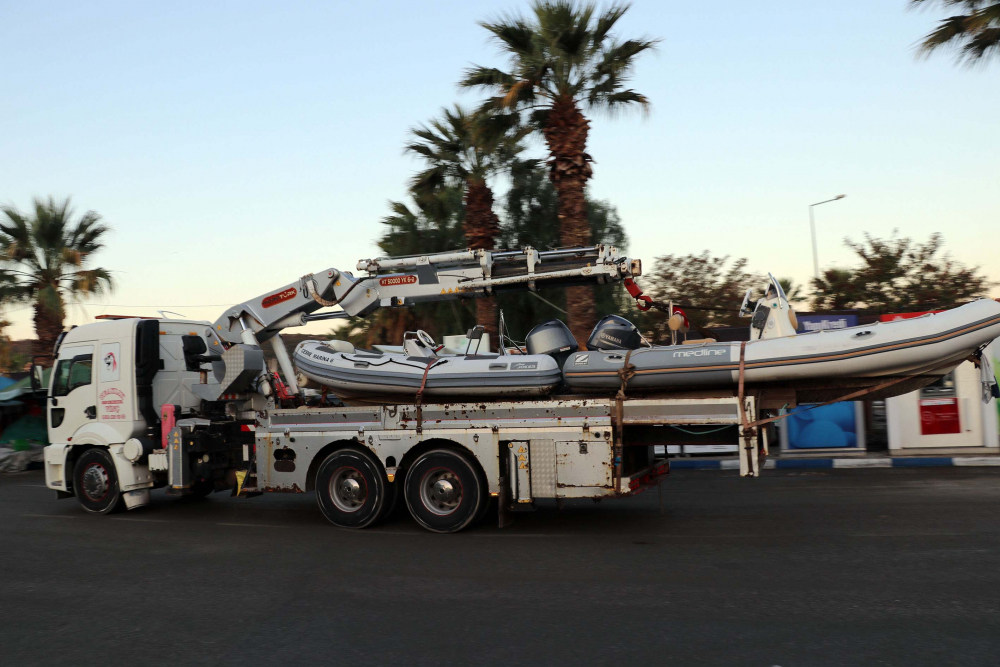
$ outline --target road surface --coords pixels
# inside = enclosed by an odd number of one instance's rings
[[[220,493],[203,502],[183,502],[155,491],[151,507],[110,517],[86,516],[73,500],[56,500],[38,472],[0,476],[0,556],[2,560],[0,662],[11,665],[403,665],[782,665],[997,665],[1000,658],[1000,469],[945,468],[769,472],[759,480],[740,479],[733,472],[677,471],[665,483],[662,515],[656,490],[627,500],[546,505],[502,531],[488,524],[457,535],[434,535],[418,529],[404,513],[377,529],[352,533],[327,525],[309,495],[275,495],[241,501]]]

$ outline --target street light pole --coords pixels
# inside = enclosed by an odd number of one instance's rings
[[[820,276],[819,271],[818,256],[816,232],[813,211],[813,207],[842,199],[847,195],[841,194],[833,198],[809,205],[809,214],[811,231],[814,269],[814,277],[818,280]]]

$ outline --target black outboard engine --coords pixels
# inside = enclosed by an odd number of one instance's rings
[[[611,350],[619,350],[623,349],[630,350],[638,349],[641,345],[641,339],[638,329],[630,321],[615,315],[608,315],[599,321],[593,330],[587,342],[588,349]]]
[[[546,354],[552,356],[561,366],[568,356],[579,349],[578,344],[567,326],[561,320],[555,319],[536,326],[528,333],[525,342],[528,354]]]

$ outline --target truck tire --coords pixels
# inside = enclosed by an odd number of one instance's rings
[[[84,452],[79,458],[74,466],[73,479],[74,491],[80,505],[88,512],[98,514],[106,514],[119,510],[123,505],[118,479],[114,463],[109,452],[103,448],[93,448]]]
[[[200,500],[205,498],[214,492],[214,482],[211,480],[197,480],[191,487],[190,494],[183,497],[195,500]]]
[[[321,464],[316,475],[315,487],[318,505],[326,518],[336,526],[348,528],[364,528],[372,525],[382,518],[387,500],[387,480],[379,463],[371,456],[359,449],[351,447],[332,452]]]
[[[484,488],[476,464],[463,454],[449,449],[435,449],[422,454],[407,471],[404,488],[404,497],[410,513],[419,524],[430,531],[441,533],[456,532],[466,527],[476,519],[485,500]]]

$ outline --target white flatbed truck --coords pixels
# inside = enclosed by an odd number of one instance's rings
[[[758,413],[754,396],[631,398],[569,396],[467,403],[401,403],[336,407],[281,407],[258,345],[269,340],[293,395],[299,392],[279,331],[326,315],[314,311],[336,304],[350,315],[437,298],[477,296],[503,287],[534,286],[535,281],[619,280],[639,273],[638,263],[600,246],[545,255],[530,250],[492,255],[483,251],[367,261],[368,279],[330,269],[234,307],[214,323],[169,319],[116,318],[71,329],[60,342],[46,398],[50,444],[45,450],[45,483],[62,497],[75,497],[87,512],[103,513],[146,506],[152,489],[165,487],[176,495],[202,495],[225,490],[244,498],[267,492],[315,493],[320,510],[336,526],[359,528],[374,525],[403,500],[417,523],[434,532],[455,532],[484,517],[495,497],[502,526],[509,511],[529,507],[537,499],[606,498],[633,495],[658,484],[669,471],[668,461],[653,454],[665,430],[677,425],[733,425],[738,433]],[[759,454],[767,449],[766,435],[762,431],[741,447],[741,474],[759,475]],[[537,267],[543,259],[555,266],[546,273]],[[385,269],[402,268],[406,274],[384,274]]]

